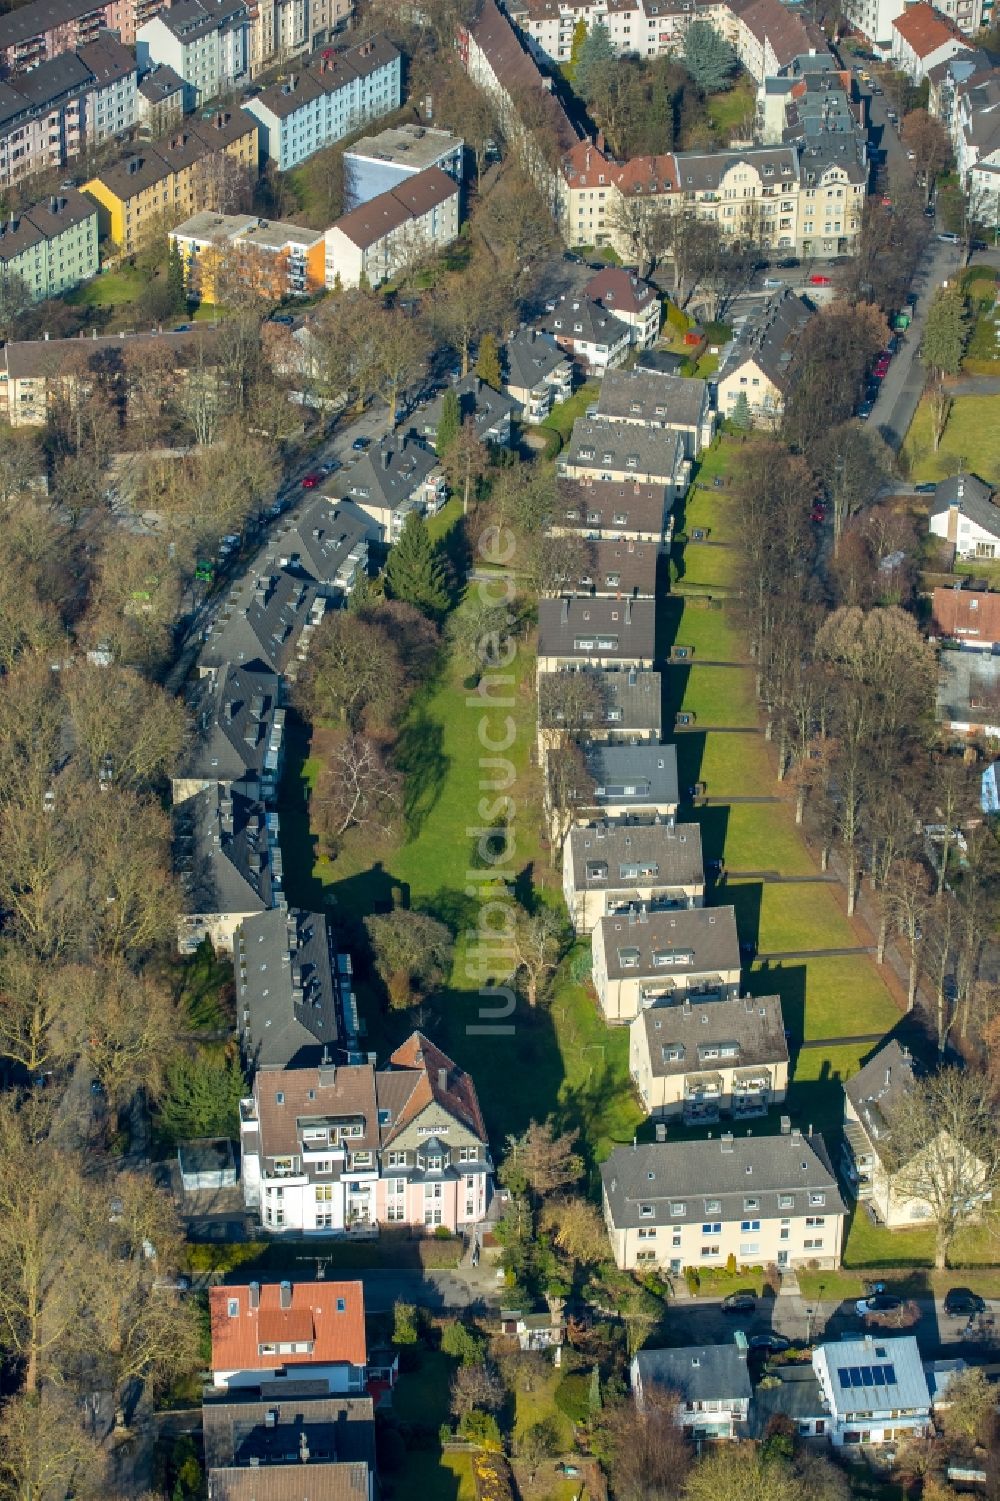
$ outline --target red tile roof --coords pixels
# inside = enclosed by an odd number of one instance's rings
[[[655,290],[651,285],[638,277],[635,272],[619,267],[610,267],[597,273],[585,284],[584,294],[613,313],[627,312],[638,313],[647,309],[656,298]]]
[[[409,1086],[389,1128],[383,1132],[382,1145],[386,1145],[430,1104],[437,1103],[482,1140],[486,1141],[486,1132],[473,1079],[419,1031],[415,1031],[391,1056],[388,1079],[392,1081],[391,1092],[402,1091],[404,1079]],[[377,1077],[380,1101],[386,1082],[386,1074],[381,1071]]]
[[[932,629],[934,634],[963,641],[991,643],[1000,639],[1000,593],[987,593],[949,588],[934,588],[932,599]]]
[[[950,40],[956,39],[968,44],[955,23],[928,4],[920,3],[910,6],[891,24],[918,57],[925,57]]]
[[[363,1367],[367,1360],[363,1288],[362,1282],[322,1282],[308,1283],[285,1285],[286,1308],[282,1306],[282,1286],[276,1283],[260,1284],[256,1307],[252,1307],[252,1285],[212,1287],[209,1292],[213,1371],[268,1370],[283,1366],[348,1364]],[[308,1351],[261,1353],[261,1344],[310,1343]]]

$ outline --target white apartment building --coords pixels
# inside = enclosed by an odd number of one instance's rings
[[[193,110],[244,81],[249,76],[250,34],[249,10],[245,0],[181,0],[148,21],[136,33],[136,52],[140,70],[144,72],[158,63],[170,66],[186,83],[186,109]]]
[[[513,0],[506,9],[524,34],[536,58],[554,63],[566,63],[571,57],[576,24],[582,19],[589,28],[599,21],[606,27],[618,54],[652,57],[679,51],[683,44],[683,34],[698,8],[692,0],[605,0]]]
[[[245,110],[257,120],[262,162],[270,162],[276,170],[286,171],[307,159],[317,151],[357,129],[362,124],[399,108],[401,97],[401,57],[397,49],[383,37],[375,36],[346,51],[315,56],[284,78],[245,101]]]
[[[460,185],[435,165],[343,215],[325,234],[326,286],[356,287],[363,282],[374,289],[405,267],[411,266],[448,247],[458,236],[460,224]]]
[[[629,1023],[646,1008],[699,998],[720,1003],[738,993],[740,978],[740,954],[734,908],[699,908],[659,911],[631,910],[606,916],[595,925],[592,938],[593,980],[604,1019],[610,1023]]]
[[[894,22],[908,9],[930,9],[930,7],[908,5],[906,0],[845,0],[844,11],[854,27],[874,46],[884,53],[892,49]],[[982,28],[990,25],[993,6],[992,0],[939,0],[933,8],[957,26],[966,36],[973,37]]]
[[[642,905],[659,909],[701,906],[704,900],[704,876],[700,825],[665,821],[648,824],[604,821],[572,828],[563,849],[563,894],[571,920],[577,933],[590,933],[603,917]]]
[[[92,80],[83,97],[83,131],[88,144],[97,145],[117,136],[121,137],[136,125],[138,72],[133,54],[108,32],[102,32],[97,41],[79,49],[77,57],[90,70]]]
[[[676,1276],[686,1267],[725,1266],[731,1254],[739,1265],[774,1264],[781,1268],[812,1264],[831,1269],[840,1265],[845,1209],[822,1137],[793,1129],[784,1135],[735,1137],[727,1132],[717,1139],[618,1146],[601,1166],[604,1212],[616,1265],[624,1271],[660,1266]]]

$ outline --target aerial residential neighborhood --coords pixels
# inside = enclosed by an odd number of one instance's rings
[[[418,8],[364,0],[26,0],[0,16],[0,1183],[0,1501],[951,1501],[1000,1497],[1000,198],[1000,27],[988,0],[684,0],[426,0]]]

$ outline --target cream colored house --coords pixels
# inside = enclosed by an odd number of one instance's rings
[[[700,825],[674,823],[672,819],[646,824],[604,821],[572,828],[563,850],[563,892],[569,914],[577,933],[589,933],[604,916],[643,905],[649,909],[684,908],[703,905],[704,879]]]
[[[786,290],[765,302],[747,320],[738,337],[728,348],[721,363],[716,386],[718,411],[724,418],[732,416],[740,395],[745,395],[753,424],[769,427],[780,422],[795,379],[794,355],[803,331],[814,312],[798,295]]]
[[[630,1025],[630,1071],[646,1113],[659,1118],[683,1117],[685,1124],[716,1122],[721,1112],[740,1120],[764,1114],[786,1096],[789,1062],[780,997],[735,997],[723,1002],[713,1000],[700,1004],[688,998],[671,1005],[656,1006],[642,1012]]]
[[[806,1265],[833,1268],[840,1264],[845,1209],[822,1138],[795,1129],[784,1135],[735,1137],[727,1132],[717,1139],[618,1146],[601,1166],[604,1212],[616,1265],[624,1271],[658,1266],[677,1276],[684,1268],[725,1267],[730,1254],[740,1266],[776,1264],[778,1269]]]
[[[721,1002],[737,994],[740,982],[740,957],[734,907],[655,911],[642,908],[601,918],[592,932],[593,980],[605,1020],[611,1023],[630,1023],[647,1007],[670,1004],[686,997]]]
[[[887,1168],[887,1151],[890,1134],[890,1119],[914,1084],[913,1060],[907,1050],[894,1039],[846,1083],[842,1156],[845,1175],[849,1188],[860,1204],[870,1205],[882,1223],[889,1229],[904,1228],[933,1219],[933,1209],[925,1199],[906,1193],[904,1185],[919,1176],[919,1166],[909,1165],[892,1176]]]

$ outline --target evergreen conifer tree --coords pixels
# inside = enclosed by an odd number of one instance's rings
[[[436,453],[442,458],[454,442],[461,425],[461,414],[458,396],[454,389],[450,389],[445,392],[442,402],[441,414],[436,433]]]
[[[443,563],[430,537],[423,517],[412,510],[407,516],[400,536],[390,550],[385,572],[386,591],[389,597],[410,603],[432,618],[441,618],[447,611],[450,603]]]
[[[482,337],[479,344],[476,366],[476,372],[480,379],[495,390],[499,391],[502,383],[502,377],[499,350],[496,338],[491,332],[485,332]]]
[[[730,420],[733,426],[744,432],[752,426],[752,416],[745,391],[740,391],[730,416]]]

